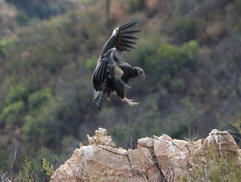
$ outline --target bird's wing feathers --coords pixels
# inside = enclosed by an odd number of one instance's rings
[[[118,27],[114,29],[112,34],[110,38],[108,39],[103,48],[102,51],[101,55],[103,56],[108,50],[114,47],[120,52],[126,51],[130,51],[130,49],[134,49],[135,48],[131,45],[137,44],[134,41],[138,39],[131,34],[134,34],[140,32],[140,30],[129,30],[139,22],[135,21],[132,21],[130,22],[125,24]]]
[[[114,45],[117,49],[117,50],[121,52],[124,51],[130,51],[130,49],[134,49],[133,45],[137,43],[132,40],[136,40],[139,39],[135,37],[131,34],[134,34],[140,32],[140,30],[127,30],[137,24],[137,23],[135,20],[133,23],[133,21],[118,27],[118,32],[116,36],[115,44]]]
[[[133,22],[130,22],[120,26],[119,29],[120,30],[125,30],[137,24],[139,22],[135,21],[131,21]]]
[[[104,83],[104,81],[107,75],[107,71],[108,59],[106,58],[104,58],[99,61],[98,62],[98,63],[93,73],[92,79],[94,84],[94,87],[96,91],[102,91],[102,83]]]

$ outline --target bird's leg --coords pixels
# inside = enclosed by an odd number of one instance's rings
[[[138,105],[138,103],[133,101],[132,99],[129,99],[125,97],[126,98],[122,99],[123,102],[127,102],[129,104],[127,105],[133,106]]]

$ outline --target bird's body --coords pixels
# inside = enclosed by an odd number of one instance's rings
[[[115,55],[116,49],[120,53],[124,51],[130,51],[133,47],[129,44],[136,44],[132,40],[138,39],[130,35],[139,32],[138,30],[127,30],[138,22],[131,22],[114,29],[114,30],[110,38],[108,39],[103,48],[96,67],[93,73],[92,79],[95,91],[94,92],[94,100],[98,108],[100,109],[105,96],[106,95],[109,101],[111,93],[115,93],[119,97],[125,102],[132,106],[139,104],[125,97],[125,87],[132,88],[127,85],[128,80],[133,77],[140,75],[144,77],[144,72],[141,68],[133,67],[127,63],[118,59]]]

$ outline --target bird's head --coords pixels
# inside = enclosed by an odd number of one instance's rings
[[[143,69],[139,68],[140,67],[135,67],[138,74],[138,76],[139,76],[144,80],[145,80],[145,76],[146,77],[144,72]]]

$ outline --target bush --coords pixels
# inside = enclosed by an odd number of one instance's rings
[[[52,96],[51,91],[50,89],[44,89],[40,90],[30,95],[28,98],[29,109],[31,110],[35,110],[36,109],[44,103],[48,101],[51,97]]]
[[[146,0],[130,0],[129,3],[129,12],[131,13],[135,13],[133,12],[139,11],[144,9],[146,5]]]
[[[28,142],[31,142],[38,141],[37,143],[41,145],[45,145],[47,140],[45,139],[51,140],[50,138],[50,134],[48,137],[47,135],[49,126],[50,127],[51,127],[51,123],[50,121],[49,123],[50,117],[49,120],[44,120],[48,118],[46,118],[46,114],[43,110],[39,110],[39,115],[35,115],[31,116],[32,115],[27,115],[25,118],[25,122],[23,128],[22,126],[23,135],[23,139]]]
[[[10,87],[9,91],[6,97],[6,100],[7,104],[19,101],[27,101],[28,96],[30,93],[30,92],[27,87],[23,84],[20,84]]]
[[[23,26],[25,26],[29,24],[31,20],[29,16],[23,12],[21,11],[17,14],[16,18],[18,25]]]
[[[9,155],[12,153],[6,150],[6,146],[2,146],[1,144],[0,151],[0,162],[1,160],[0,167],[0,176],[3,171],[4,171],[4,172],[9,170],[11,166],[10,160],[11,161],[12,161],[11,157],[13,156]]]
[[[173,36],[174,35],[175,35],[177,41],[178,40],[181,42],[188,41],[196,38],[197,22],[195,17],[187,18],[178,18],[171,19],[167,26],[168,34]]]
[[[0,56],[5,57],[6,55],[6,51],[12,46],[16,39],[16,37],[11,37],[13,38],[4,38],[0,40]]]
[[[24,162],[22,166],[22,169],[19,171],[21,182],[33,182],[37,179],[34,178],[36,178],[34,174],[34,166],[32,161],[31,158],[30,158],[26,156],[24,160]]]
[[[238,114],[236,117],[231,119],[230,124],[238,130],[238,132],[239,136],[237,138],[236,136],[236,141],[238,139],[239,144],[241,144],[241,137],[240,139],[241,133],[241,114]]]
[[[0,115],[0,119],[6,121],[6,123],[13,124],[20,124],[21,119],[21,115],[24,111],[25,109],[24,102],[22,101],[18,101],[16,102],[8,104],[5,108],[4,106],[2,113]]]
[[[238,13],[241,14],[241,0],[235,0],[235,6]]]
[[[42,169],[46,175],[50,177],[54,172],[53,165],[50,165],[48,161],[46,159],[42,159]]]
[[[37,160],[32,157],[25,156],[25,158],[22,163],[21,166],[21,168],[19,172],[20,181],[23,182],[27,182],[42,181],[46,181],[44,182],[50,181],[50,176],[54,173],[54,169],[52,164],[51,166],[50,163],[45,157],[44,159],[43,152],[41,158],[42,159]],[[35,157],[39,158],[39,156],[35,156]]]
[[[27,142],[35,143],[35,141],[39,145],[43,145],[48,147],[57,145],[58,141],[59,143],[63,137],[70,132],[71,128],[70,123],[72,120],[72,112],[68,106],[69,105],[65,104],[60,98],[59,100],[51,99],[47,105],[42,105],[42,107],[39,106],[39,109],[35,110],[35,112],[30,113],[24,118],[25,122],[22,128],[23,134],[23,139]]]
[[[162,44],[158,49],[156,53],[146,58],[146,63],[150,70],[159,77],[160,74],[162,74],[164,79],[164,77],[169,75],[172,77],[176,75],[182,68],[187,67],[192,68],[192,67],[195,63],[195,59],[197,55],[198,45],[199,44],[195,41],[191,41],[186,43],[181,47],[176,46],[168,44]]]
[[[6,0],[11,3],[12,3],[27,14],[28,16],[33,17],[38,17],[42,19],[44,19],[48,18],[53,15],[58,15],[64,13],[68,8],[73,7],[74,7],[74,3],[66,0],[57,0],[59,1],[53,0],[31,0],[33,1],[25,0],[21,0],[21,2],[18,0]]]
[[[140,66],[145,68],[147,72],[151,73],[155,81],[158,80],[167,81],[174,77],[181,70],[186,67],[192,69],[193,69],[196,63],[196,58],[198,54],[198,50],[199,46],[198,42],[194,40],[184,43],[181,47],[173,45],[166,43],[161,43],[161,45],[155,42],[155,40],[150,40],[152,41],[147,41],[141,42],[134,54],[133,53],[132,59],[137,61]],[[162,77],[159,76],[162,75]]]
[[[115,142],[119,145],[124,145],[132,142],[132,138],[131,133],[133,133],[133,128],[129,127],[128,125],[122,124],[116,126],[110,130],[110,134],[113,138]]]
[[[96,56],[92,56],[92,57],[86,60],[85,62],[85,66],[92,71],[95,69],[97,62],[98,58]]]
[[[211,159],[208,159],[201,155],[202,154],[197,154],[192,156],[192,164],[190,169],[187,169],[188,174],[184,176],[180,181],[184,182],[195,181],[202,181],[223,182],[239,182],[241,178],[241,172],[239,164],[239,161],[237,156],[233,158],[227,158],[219,157],[218,150],[217,152],[216,146],[212,146],[214,147],[210,149],[211,157]]]

